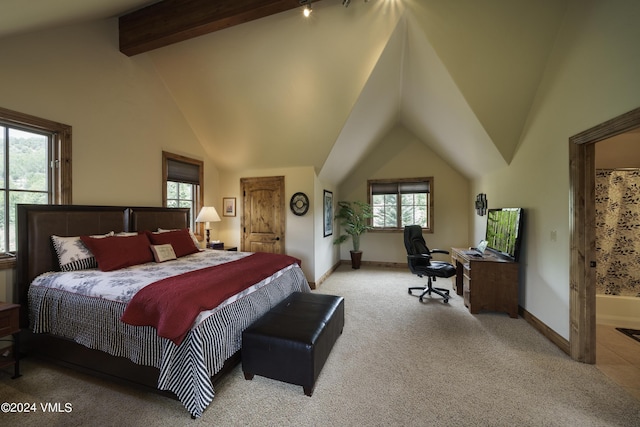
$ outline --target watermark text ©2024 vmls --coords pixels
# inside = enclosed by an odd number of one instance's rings
[[[42,402],[38,403],[32,402],[4,402],[0,404],[0,412],[5,413],[33,413],[37,412],[54,413],[71,413],[73,410],[72,404],[68,402],[65,403],[61,402]]]

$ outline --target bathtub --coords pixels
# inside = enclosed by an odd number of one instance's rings
[[[596,323],[611,325],[618,327],[636,329],[640,329],[640,298],[636,297],[603,295],[596,293]]]

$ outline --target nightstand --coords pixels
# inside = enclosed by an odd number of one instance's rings
[[[238,250],[237,246],[227,246],[223,244],[225,243],[220,242],[218,243],[209,243],[208,248],[212,249],[221,250],[232,251],[236,251]]]
[[[0,337],[5,337],[12,335],[13,339],[12,343],[8,346],[0,345],[0,369],[13,365],[14,367],[14,379],[21,376],[19,366],[19,352],[20,338],[19,315],[20,305],[3,302],[0,302]],[[11,342],[10,340],[0,340],[3,342]]]

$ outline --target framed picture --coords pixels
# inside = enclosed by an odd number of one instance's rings
[[[323,210],[324,238],[333,234],[333,192],[326,190],[324,190],[323,205]]]
[[[227,197],[223,198],[223,216],[230,217],[235,217],[236,215],[236,198],[234,197]]]

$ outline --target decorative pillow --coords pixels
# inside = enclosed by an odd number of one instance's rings
[[[164,244],[160,245],[151,245],[151,249],[153,253],[155,261],[158,263],[164,262],[170,260],[174,260],[177,258],[174,250],[171,244]]]
[[[188,228],[190,236],[192,239],[196,247],[200,248],[200,243],[194,233],[189,229]],[[174,229],[166,229],[158,228],[157,232],[161,233],[164,232],[173,231],[177,231]]]
[[[171,231],[151,233],[153,232],[147,232],[149,239],[153,245],[171,244],[177,257],[182,257],[199,251],[198,247],[194,244],[188,229],[180,229]]]
[[[97,261],[98,267],[103,271],[109,271],[154,261],[153,253],[150,249],[150,243],[146,234],[138,234],[140,235],[122,237],[116,236],[108,237],[97,239],[90,236],[80,236],[81,239],[94,255]]]
[[[114,234],[114,235],[120,237],[126,237],[135,236],[139,234],[140,233],[134,232],[119,232]]]
[[[84,244],[79,236],[64,237],[53,235],[51,237],[61,271],[74,271],[94,268],[98,267],[97,261],[92,253]],[[112,236],[113,232],[103,235],[94,235],[93,238],[100,238]]]

